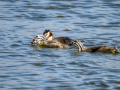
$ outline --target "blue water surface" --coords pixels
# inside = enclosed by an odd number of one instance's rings
[[[36,46],[34,47],[29,45],[32,39],[37,35],[42,35],[45,29],[50,29],[52,32],[54,37],[65,36],[75,40],[77,39],[81,41],[86,47],[95,46],[105,45],[112,46],[117,46],[120,51],[120,0],[0,0],[0,90],[18,90],[16,89],[22,90],[26,89],[31,90],[120,90],[120,54],[100,53],[78,52],[78,49],[74,47],[67,49],[47,48],[43,48]]]

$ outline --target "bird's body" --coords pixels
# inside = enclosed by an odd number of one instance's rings
[[[117,47],[115,46],[116,47],[110,46],[105,46],[107,45],[102,46],[98,46],[88,47],[84,47],[84,45],[78,40],[73,40],[67,37],[58,37],[54,39],[53,40],[53,35],[52,34],[49,30],[45,30],[43,34],[44,35],[37,35],[32,41],[31,43],[30,41],[30,45],[32,45],[34,43],[38,43],[38,45],[41,45],[46,46],[52,48],[70,48],[69,44],[70,45],[73,45],[78,47],[78,51],[81,52],[97,52],[112,53],[119,53],[119,51]],[[48,40],[46,40],[46,37],[48,37]],[[67,44],[69,45],[66,45]]]
[[[117,47],[115,46],[116,47],[110,46],[105,46],[107,45],[102,46],[98,46],[88,47],[84,47],[82,43],[78,40],[75,40],[74,43],[74,45],[78,47],[78,51],[81,52],[98,52],[111,53],[118,53],[119,51]]]
[[[53,39],[53,35],[50,30],[45,30],[43,34],[45,37],[48,37],[48,40],[56,41],[62,43],[63,44],[67,44],[71,45],[72,44],[74,40],[71,39],[67,37],[57,37]]]
[[[71,48],[67,45],[65,45],[55,40],[46,40],[44,36],[42,35],[37,35],[32,41],[30,44],[31,45],[34,43],[38,43],[38,45],[41,45],[46,46],[52,48]]]

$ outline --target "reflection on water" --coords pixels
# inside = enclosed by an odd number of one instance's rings
[[[75,40],[77,39],[81,41],[86,47],[95,46],[105,45],[112,46],[116,46],[120,49],[120,43],[119,38],[120,34],[119,9],[120,7],[119,0],[102,0],[98,1],[92,0],[46,0],[48,1],[42,0],[0,0],[0,42],[1,40],[0,47],[0,89],[12,89],[10,90],[17,89],[35,89],[56,90],[60,89],[65,90],[80,90],[80,89],[84,90],[92,89],[90,90],[102,89],[109,90],[107,89],[116,90],[120,90],[120,62],[119,57],[120,59],[120,54],[91,53],[87,52],[83,52],[81,53],[77,51],[78,49],[74,47],[67,49],[48,48],[41,46],[32,46],[28,45],[34,36],[41,35],[45,29],[50,29],[53,33],[53,37],[63,36],[67,36]]]

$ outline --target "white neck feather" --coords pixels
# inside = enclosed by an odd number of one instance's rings
[[[81,50],[85,50],[85,48],[81,42],[79,42],[81,49]]]
[[[47,39],[49,40],[53,40],[53,36],[51,36]]]
[[[76,40],[75,43],[78,47],[79,49],[78,48],[79,52],[80,52],[84,50],[85,50],[85,48],[82,43],[78,40]]]

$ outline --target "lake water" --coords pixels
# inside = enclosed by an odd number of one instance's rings
[[[0,90],[18,90],[16,89],[22,90],[26,89],[31,90],[120,90],[120,54],[100,53],[78,52],[78,48],[72,47],[69,49],[63,49],[43,48],[30,46],[29,44],[33,38],[37,35],[41,35],[45,29],[50,29],[55,37],[62,36],[67,36],[74,40],[79,39],[86,47],[95,46],[105,45],[112,46],[116,46],[120,49],[120,0],[0,0]]]

